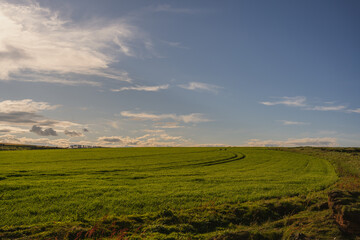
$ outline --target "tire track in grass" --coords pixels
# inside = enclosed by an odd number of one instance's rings
[[[117,169],[105,170],[97,170],[91,173],[95,174],[102,173],[114,172],[118,172],[141,171],[155,171],[167,169],[174,169],[188,166],[205,165],[217,162],[221,163],[222,162],[229,162],[237,160],[233,158],[239,157],[238,156],[238,155],[231,152],[229,153],[234,154],[234,155],[230,157],[224,156],[217,156],[220,157],[224,157],[226,158],[216,159],[211,161],[196,163],[192,163],[195,162],[203,161],[202,158],[189,160],[188,159],[179,161],[168,161],[164,163],[141,164],[141,169],[139,169],[139,165],[132,166],[132,168]],[[200,151],[185,153],[179,153],[182,155],[187,155],[197,153],[217,153],[222,149],[216,149],[218,150],[204,151]],[[161,154],[163,155],[167,155],[170,157],[174,155],[178,156],[180,154]],[[180,163],[187,163],[185,162],[190,162],[190,164],[183,164],[175,165],[173,164]],[[154,155],[147,155],[150,156],[156,156]],[[245,158],[242,155],[241,158]],[[214,156],[211,157],[214,158]]]
[[[218,160],[205,162],[201,163],[193,164],[186,165],[189,166],[209,166],[221,164],[228,163],[243,159],[247,156],[241,153],[240,152],[241,156],[235,153],[232,153],[235,155],[229,158]]]
[[[219,159],[218,159],[211,161],[196,163],[186,164],[175,166],[162,167],[151,169],[154,170],[175,169],[179,168],[188,167],[203,167],[216,165],[228,163],[240,160],[245,158],[246,156],[246,155],[242,153],[239,153],[229,152],[233,154],[233,156],[227,158]],[[241,156],[238,155],[241,154]]]

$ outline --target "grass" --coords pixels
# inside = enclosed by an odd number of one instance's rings
[[[53,221],[88,221],[100,218],[106,215],[141,214],[159,211],[166,208],[177,209],[187,209],[200,206],[209,202],[218,204],[243,202],[267,198],[298,195],[323,189],[336,181],[337,177],[330,163],[321,159],[295,153],[271,151],[260,148],[229,148],[225,149],[209,148],[130,148],[124,149],[49,150],[0,152],[0,193],[1,201],[0,210],[3,214],[0,225],[18,225],[43,223]]]
[[[316,148],[306,147],[299,147],[297,148],[280,148],[277,150],[283,151],[294,152],[304,154],[311,156],[325,159],[332,163],[336,170],[337,175],[341,178],[334,187],[342,190],[355,191],[360,191],[360,148],[330,148],[320,147]]]
[[[189,239],[360,239],[355,236],[347,235],[340,231],[334,221],[327,203],[327,194],[330,189],[359,190],[357,169],[360,163],[359,149],[329,148],[146,148],[129,148],[125,149],[103,149],[6,151],[0,152],[0,211],[2,215],[0,222],[0,239],[7,239]]]

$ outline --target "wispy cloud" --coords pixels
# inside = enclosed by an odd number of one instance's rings
[[[345,110],[346,108],[346,106],[340,105],[336,106],[316,106],[308,108],[307,109],[307,110],[324,111],[338,111]]]
[[[181,85],[177,85],[180,87],[189,90],[210,91],[208,92],[218,93],[218,90],[222,88],[222,87],[216,85],[204,83],[198,82],[189,82],[191,83]]]
[[[155,115],[157,114],[143,113],[133,113],[129,111],[124,111],[120,112],[121,116],[131,118],[137,120],[145,120],[156,121],[160,121],[168,119],[173,119],[171,120],[187,123],[195,123],[206,122],[210,121],[210,120],[204,117],[203,114],[199,113],[194,113],[187,115],[167,114],[161,114]]]
[[[101,145],[117,147],[131,146],[146,147],[152,147],[175,146],[185,146],[189,141],[181,136],[172,136],[168,134],[163,130],[145,130],[146,134],[142,136],[138,137],[131,137],[125,136],[127,137],[121,136],[99,137],[97,145]]]
[[[129,87],[124,87],[117,89],[111,89],[111,91],[115,92],[119,92],[128,90],[141,91],[156,92],[162,90],[167,89],[169,88],[169,84],[164,84],[166,85],[152,86],[142,86],[138,85]]]
[[[73,73],[72,76],[66,76],[66,74],[62,74],[61,76],[54,76],[50,74],[40,73],[21,73],[21,75],[12,76],[12,80],[14,81],[29,82],[34,82],[47,83],[63,85],[74,86],[84,85],[97,86],[101,86],[102,84],[103,83],[91,80],[87,80],[82,77],[75,76]]]
[[[37,102],[31,99],[24,99],[22,100],[7,100],[0,102],[0,113],[22,112],[26,112],[31,113],[37,112],[45,110],[51,110],[55,109],[61,105],[50,105],[49,103],[45,102]]]
[[[290,125],[306,125],[310,124],[306,122],[292,121],[284,120],[278,120],[283,123],[282,124],[287,126]]]
[[[349,113],[360,113],[360,108],[356,109],[347,109],[347,106],[343,105],[333,105],[336,103],[332,101],[330,102],[323,102],[323,105],[314,105],[310,103],[307,103],[307,101],[306,97],[302,96],[297,96],[295,97],[280,97],[278,101],[270,101],[260,102],[261,104],[269,106],[278,105],[284,105],[294,107],[301,107],[302,110],[323,111],[339,111]]]
[[[280,97],[278,101],[274,101],[270,102],[271,101],[260,102],[261,104],[269,106],[278,105],[283,105],[295,107],[302,107],[306,106],[306,97],[302,96],[298,96],[294,97]]]
[[[183,46],[181,42],[177,42],[167,41],[163,40],[162,42],[171,47],[182,49],[190,49],[187,47]]]
[[[143,52],[147,52],[152,42],[135,27],[122,19],[117,20],[110,23],[100,19],[92,20],[82,23],[63,18],[60,13],[47,8],[41,7],[37,2],[27,1],[28,4],[14,4],[9,1],[0,1],[0,7],[0,80],[21,80],[23,75],[29,72],[39,75],[57,75],[57,77],[51,77],[24,79],[28,81],[34,81],[51,82],[67,84],[75,84],[73,79],[61,80],[62,74],[69,74],[92,75],[124,81],[131,81],[126,72],[117,72],[111,69],[111,64],[117,61],[117,55],[133,57],[142,57]],[[81,81],[84,83],[95,84],[91,81]]]
[[[352,113],[360,113],[360,108],[356,108],[358,109],[351,109],[347,110],[347,112]]]
[[[307,138],[293,139],[291,138],[283,141],[273,140],[266,140],[252,139],[247,142],[248,147],[249,146],[254,146],[273,147],[286,147],[307,146],[325,146],[329,147],[336,146],[337,144],[336,138]]]
[[[23,133],[28,132],[28,129],[27,129],[11,126],[1,124],[0,127],[0,132],[1,134],[5,133],[9,134],[12,133],[10,134],[19,133]]]

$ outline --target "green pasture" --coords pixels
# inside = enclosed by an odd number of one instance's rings
[[[208,204],[234,203],[276,197],[300,195],[323,189],[336,181],[337,176],[331,164],[323,159],[292,152],[275,151],[264,148],[129,148],[109,149],[83,149],[73,150],[67,149],[20,151],[0,151],[0,226],[13,225],[35,224],[49,222],[67,222],[93,220],[108,215],[141,214],[168,209],[184,209],[202,206]]]

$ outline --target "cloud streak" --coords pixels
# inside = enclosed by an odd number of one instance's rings
[[[334,102],[324,102],[324,105],[320,106],[320,105],[311,106],[311,104],[306,103],[306,97],[302,96],[298,96],[294,97],[280,97],[280,101],[267,101],[261,102],[259,103],[268,106],[280,105],[284,105],[292,107],[301,107],[302,110],[321,111],[339,111],[349,113],[360,113],[360,108],[356,109],[347,109],[347,106],[343,105],[334,105]]]
[[[253,147],[257,146],[268,147],[288,147],[307,146],[314,146],[314,147],[318,146],[332,147],[337,145],[337,143],[336,138],[304,138],[296,139],[290,138],[288,139],[283,141],[273,140],[266,140],[252,139],[247,142],[247,145]]]
[[[161,114],[155,115],[157,114],[143,113],[133,113],[129,111],[123,111],[119,114],[124,117],[131,118],[137,120],[145,120],[156,121],[160,121],[168,119],[173,119],[171,120],[187,123],[194,123],[207,122],[211,120],[205,118],[202,113],[194,113],[187,115],[167,114]]]
[[[169,129],[183,128],[184,126],[179,125],[179,123],[177,122],[158,122],[154,124],[156,128]]]
[[[182,49],[190,49],[187,47],[183,46],[180,42],[176,42],[168,41],[163,40],[162,42],[171,47]]]
[[[188,90],[201,91],[208,91],[214,93],[218,93],[218,90],[222,88],[222,87],[216,85],[204,83],[198,82],[189,82],[191,83],[181,85],[177,85],[180,87]]]
[[[305,122],[291,121],[285,120],[281,120],[279,121],[283,123],[282,124],[286,126],[295,125],[307,125],[310,123]]]
[[[352,109],[346,110],[350,113],[360,113],[360,108],[356,108],[358,109]]]
[[[28,132],[28,129],[27,129],[16,127],[5,125],[0,125],[0,133],[23,133]]]
[[[290,106],[295,107],[302,107],[306,106],[306,97],[302,96],[298,96],[294,97],[281,97],[279,101],[275,101],[269,102],[271,101],[259,102],[262,104],[267,106],[282,105]]]
[[[338,111],[345,110],[346,108],[346,106],[340,105],[338,106],[317,106],[309,108],[306,109],[308,110],[323,111]]]
[[[156,92],[162,90],[167,89],[169,88],[169,84],[164,84],[166,85],[152,86],[142,86],[138,85],[129,87],[124,87],[117,89],[111,89],[111,91],[116,92],[126,91],[128,90],[139,91]]]
[[[120,147],[128,146],[147,147],[152,147],[175,146],[181,146],[185,145],[188,141],[181,136],[173,136],[169,135],[163,130],[145,130],[146,134],[142,136],[134,138],[130,137],[117,136],[103,137],[99,137],[97,145],[107,146]]]
[[[45,110],[53,110],[59,107],[59,105],[50,105],[46,102],[38,102],[34,101],[31,99],[25,99],[21,100],[7,100],[0,102],[0,113],[7,113],[22,112],[33,113]]]

